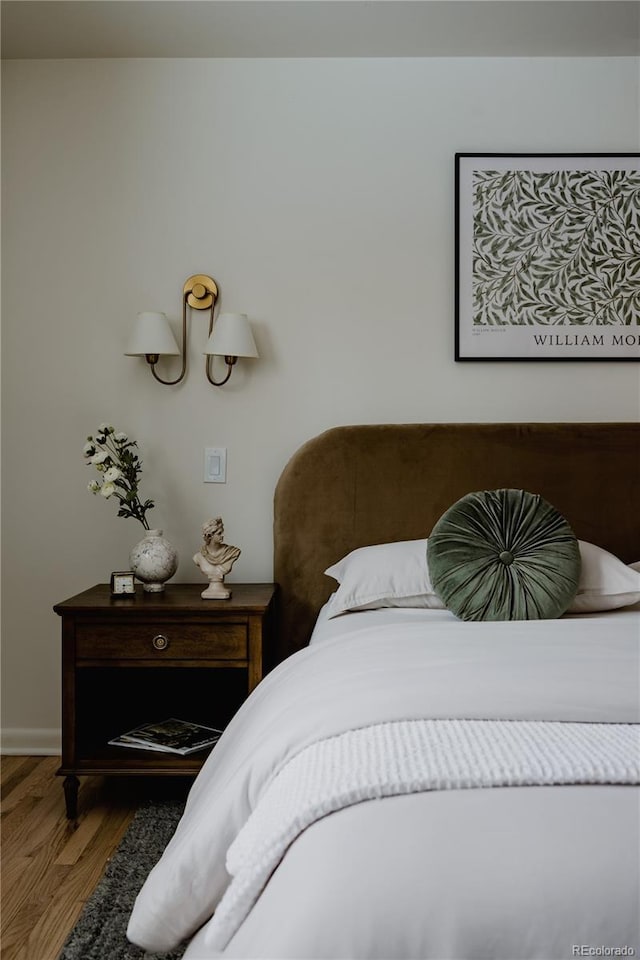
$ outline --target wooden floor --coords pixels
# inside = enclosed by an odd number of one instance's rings
[[[78,821],[74,823],[67,820],[61,779],[54,775],[61,762],[57,757],[12,757],[1,759],[2,808],[1,823],[1,960],[56,960],[66,937],[103,872],[107,861],[119,843],[136,809],[150,790],[147,778],[108,779],[93,777],[81,778]],[[177,784],[171,790],[186,793],[186,786]]]

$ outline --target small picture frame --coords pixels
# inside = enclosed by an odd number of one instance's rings
[[[131,571],[115,571],[111,573],[110,583],[111,597],[117,597],[135,595],[135,574]]]

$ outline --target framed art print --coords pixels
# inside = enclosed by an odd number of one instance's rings
[[[456,154],[456,312],[455,360],[640,360],[640,154],[480,154],[460,153]]]

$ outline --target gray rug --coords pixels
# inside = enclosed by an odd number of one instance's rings
[[[180,960],[186,947],[163,954],[150,954],[126,940],[126,929],[134,901],[148,874],[161,855],[173,834],[184,807],[184,802],[172,800],[157,802],[147,802],[136,813],[120,844],[108,864],[104,874],[85,906],[60,955],[58,960],[153,960]]]

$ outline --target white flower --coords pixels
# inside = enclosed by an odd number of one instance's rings
[[[141,463],[135,451],[137,444],[123,431],[116,432],[115,427],[107,423],[101,423],[95,435],[86,436],[83,451],[85,463],[94,467],[99,477],[88,485],[88,491],[94,494],[99,494],[105,499],[112,499],[119,502],[118,517],[129,517],[140,522],[145,529],[149,529],[146,514],[155,506],[152,500],[140,500],[138,486]]]

